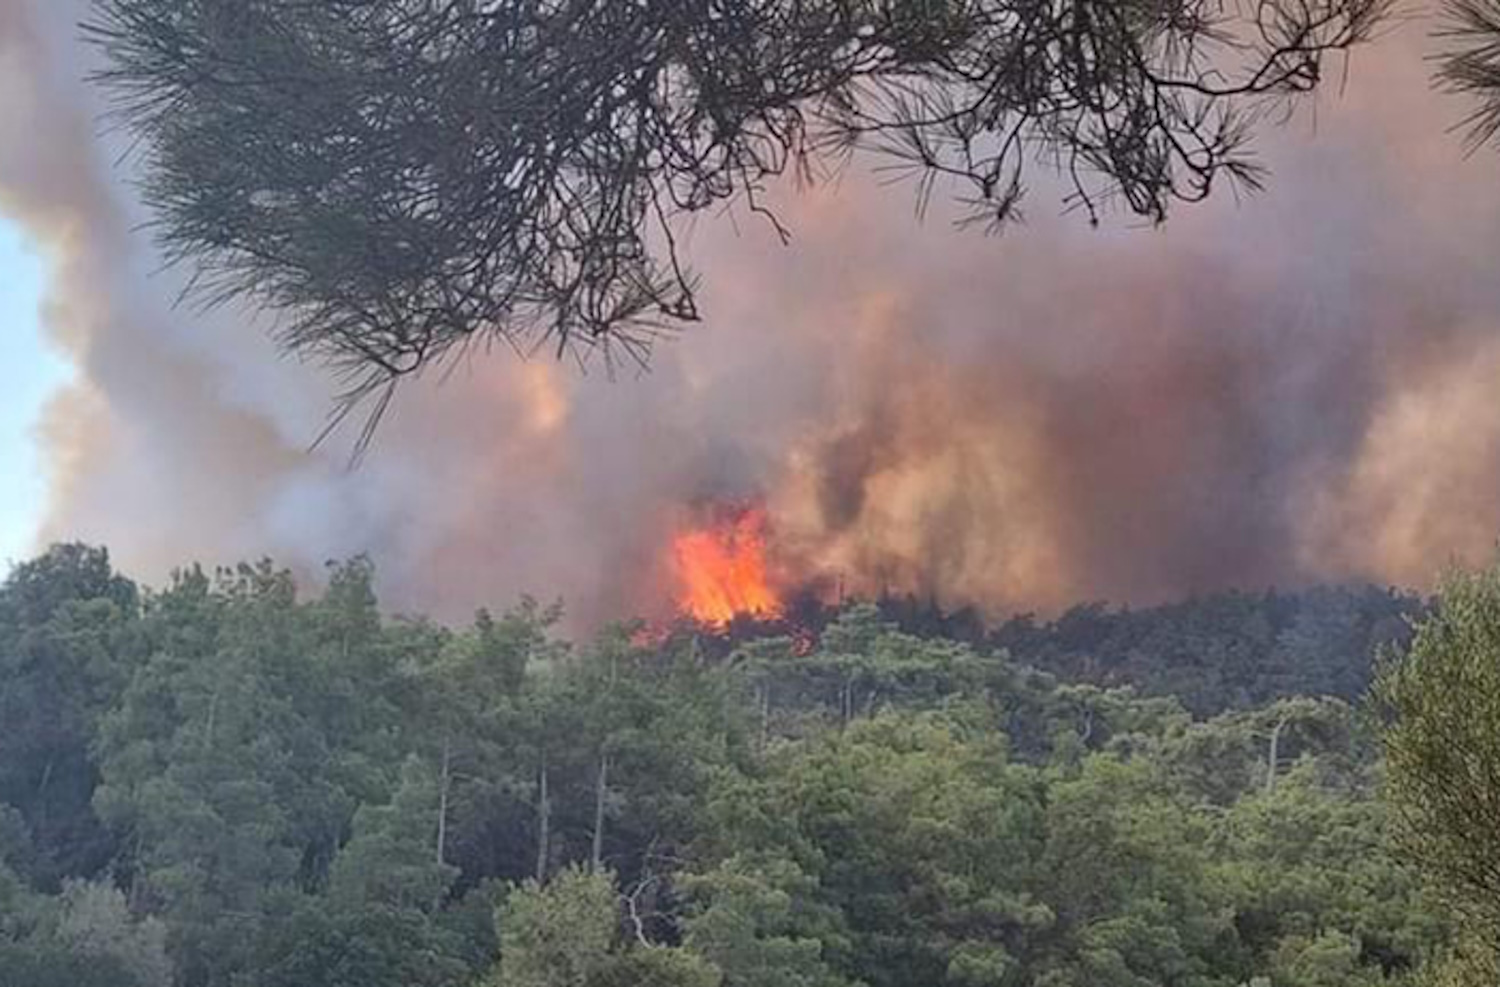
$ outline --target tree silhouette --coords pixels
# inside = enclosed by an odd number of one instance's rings
[[[1440,59],[1439,80],[1449,91],[1474,98],[1477,104],[1466,120],[1470,147],[1477,148],[1500,137],[1500,3],[1495,0],[1448,0],[1445,6],[1446,23],[1437,33],[1447,46]]]
[[[974,223],[996,227],[1016,217],[1028,166],[1054,167],[1068,180],[1068,203],[1095,220],[1108,202],[1159,223],[1175,201],[1204,199],[1221,180],[1257,186],[1262,177],[1246,151],[1253,123],[1319,85],[1327,56],[1367,39],[1387,0],[1064,0],[326,0],[97,0],[86,30],[107,56],[99,77],[143,153],[144,194],[167,258],[193,267],[195,288],[208,302],[247,297],[285,313],[284,345],[331,362],[347,386],[345,408],[373,396],[377,419],[396,382],[478,343],[645,361],[660,332],[699,318],[698,283],[678,244],[683,218],[713,207],[742,207],[789,234],[764,201],[768,183],[780,176],[823,177],[858,150],[877,151],[914,178],[923,203],[941,180]]]

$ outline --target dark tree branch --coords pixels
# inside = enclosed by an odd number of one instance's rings
[[[378,416],[394,383],[475,344],[501,339],[521,352],[615,350],[643,364],[661,334],[698,318],[697,285],[674,230],[686,214],[738,202],[786,239],[790,234],[761,197],[767,182],[789,173],[805,179],[863,149],[892,155],[898,172],[916,175],[919,206],[946,180],[971,221],[996,228],[1017,217],[1027,159],[1049,162],[1072,181],[1072,202],[1095,220],[1107,200],[1159,223],[1174,201],[1204,199],[1220,178],[1255,186],[1260,174],[1246,152],[1250,124],[1271,104],[1293,99],[1319,83],[1323,56],[1368,38],[1387,0],[1259,0],[1242,8],[1219,0],[119,0],[97,0],[87,32],[108,56],[99,78],[144,151],[144,194],[167,259],[192,266],[196,293],[209,304],[249,296],[284,313],[284,345],[330,362],[343,379],[346,407],[373,398]],[[1493,48],[1450,66],[1453,79],[1470,78],[1493,59]],[[1458,0],[1492,17],[1494,0]]]

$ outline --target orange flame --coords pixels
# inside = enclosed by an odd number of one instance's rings
[[[778,617],[782,610],[781,602],[768,577],[765,540],[766,517],[763,508],[753,507],[736,512],[721,523],[680,533],[673,542],[673,561],[681,588],[680,607],[688,615],[705,624],[724,628],[735,616],[746,615],[765,618]]]

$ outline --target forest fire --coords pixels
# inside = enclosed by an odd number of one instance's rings
[[[754,506],[716,512],[710,524],[681,531],[672,542],[672,561],[679,587],[678,606],[684,614],[707,625],[723,628],[739,615],[773,619],[782,613],[782,602],[771,581],[766,556],[766,514],[763,508]]]

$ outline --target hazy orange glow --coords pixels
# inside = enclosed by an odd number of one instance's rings
[[[765,541],[766,515],[761,508],[749,508],[729,516],[710,526],[684,531],[673,542],[673,561],[680,588],[679,606],[684,613],[703,623],[719,627],[725,626],[736,616],[776,617],[781,613],[781,603],[768,578]]]

